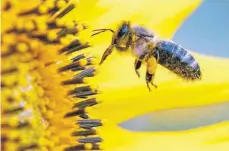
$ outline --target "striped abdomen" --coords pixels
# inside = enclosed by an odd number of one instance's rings
[[[180,46],[170,41],[159,41],[156,46],[155,48],[158,52],[159,50],[159,64],[163,66],[174,73],[183,78],[187,80],[191,80],[200,79],[201,77],[201,73],[200,68],[197,62],[194,58],[190,53]]]

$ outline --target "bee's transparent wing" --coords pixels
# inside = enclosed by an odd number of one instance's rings
[[[150,38],[154,38],[155,37],[154,33],[150,30],[140,26],[136,25],[135,24],[132,28],[133,31],[136,35],[142,37],[140,36],[145,36],[146,39],[147,37]]]

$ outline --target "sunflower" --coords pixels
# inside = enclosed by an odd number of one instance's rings
[[[72,0],[60,0],[56,1],[50,0],[17,1],[5,0],[2,4],[2,48],[1,55],[2,63],[1,78],[2,128],[1,138],[2,144],[2,150],[11,151],[36,150],[40,151],[53,150],[64,150],[68,151],[79,150],[93,150],[138,151],[142,150],[175,151],[183,150],[198,151],[220,150],[225,151],[229,149],[229,140],[228,133],[229,123],[225,122],[201,128],[179,132],[163,132],[159,133],[147,132],[134,132],[118,127],[119,124],[129,119],[149,112],[180,107],[199,106],[227,101],[229,97],[229,71],[225,70],[224,74],[216,78],[221,68],[229,69],[229,60],[194,54],[200,64],[203,74],[202,80],[194,83],[186,83],[162,68],[158,69],[155,81],[160,88],[149,93],[145,85],[144,79],[138,79],[133,70],[133,58],[115,53],[102,66],[98,66],[98,60],[110,42],[110,36],[107,32],[94,38],[90,37],[92,30],[98,28],[117,28],[120,21],[126,20],[152,28],[162,38],[170,39],[182,23],[200,4],[201,0],[178,1],[155,1],[145,0],[141,1],[121,0],[112,1],[106,0],[95,1],[87,0],[78,1]]]

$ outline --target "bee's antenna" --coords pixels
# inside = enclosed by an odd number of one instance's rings
[[[92,31],[99,31],[103,30],[107,31],[107,30],[112,32],[113,33],[115,32],[111,29],[96,29]]]
[[[114,31],[111,29],[97,29],[92,31],[97,33],[95,33],[90,36],[94,36],[103,32],[108,31],[112,32],[114,35]]]
[[[105,30],[101,31],[100,31],[91,35],[92,36],[94,36],[101,33],[107,31]]]

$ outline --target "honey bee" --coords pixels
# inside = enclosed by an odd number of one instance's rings
[[[145,28],[138,25],[131,25],[130,22],[123,21],[116,32],[111,29],[99,29],[93,30],[94,34],[91,35],[93,36],[106,31],[109,31],[113,33],[111,44],[105,51],[101,59],[100,66],[112,52],[115,47],[118,51],[125,52],[130,52],[135,57],[134,68],[136,73],[139,78],[140,76],[139,70],[143,62],[146,64],[146,74],[145,78],[147,87],[148,87],[149,91],[151,90],[149,84],[150,84],[156,88],[158,87],[153,82],[157,66],[159,64],[166,68],[180,77],[186,80],[196,80],[201,78],[201,73],[199,65],[192,55],[185,49],[179,45],[171,41],[167,40],[160,40],[149,30]]]

